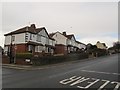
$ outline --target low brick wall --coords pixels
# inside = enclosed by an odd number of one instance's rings
[[[16,64],[23,65],[30,65],[30,62],[26,62],[24,58],[20,58],[22,59],[16,59]]]
[[[10,60],[9,62],[9,57],[8,56],[2,55],[2,63],[5,64],[9,64]]]
[[[16,64],[23,65],[30,65],[30,62],[26,62],[25,59],[26,58],[17,58],[16,60]],[[9,57],[4,55],[2,57],[2,63],[5,64],[9,64],[10,62]]]

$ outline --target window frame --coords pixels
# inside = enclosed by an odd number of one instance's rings
[[[11,38],[13,43],[14,40],[15,42],[15,36],[13,36]]]

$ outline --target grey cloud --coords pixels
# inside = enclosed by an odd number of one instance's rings
[[[3,27],[3,33],[6,33],[24,26],[29,25],[29,21],[30,23],[34,23],[38,26],[37,27],[45,26],[48,30],[48,32],[62,31],[66,31],[69,33],[74,33],[74,34],[83,38],[89,37],[102,36],[102,34],[105,34],[109,36],[108,32],[111,33],[116,32],[117,34],[118,30],[118,4],[114,2],[71,2],[58,2],[60,3],[51,2],[41,3],[43,2],[37,3],[38,2],[24,3],[11,3],[7,2],[9,3],[3,3],[3,8],[2,6],[3,13],[2,11],[3,19],[2,25]]]

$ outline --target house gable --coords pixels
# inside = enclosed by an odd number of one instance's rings
[[[72,40],[76,41],[75,37],[73,36],[75,35],[72,35],[71,40]]]
[[[97,48],[104,49],[106,49],[108,47],[104,44],[106,43],[100,43],[99,40],[96,44]]]
[[[66,37],[59,32],[57,32],[52,36],[55,40],[57,45],[58,44],[66,45],[67,41],[67,37]]]
[[[44,29],[40,29],[42,30],[40,31],[36,34],[43,36],[43,37],[47,37],[48,39],[49,36],[46,30],[47,29],[42,28]]]

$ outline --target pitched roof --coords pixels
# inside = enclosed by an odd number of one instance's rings
[[[43,28],[38,28],[35,30],[36,32],[37,33],[43,30],[44,29],[47,34],[49,38],[49,39],[54,40],[56,40],[50,36],[45,28],[46,27],[41,27]]]
[[[40,32],[41,31],[44,29],[46,30],[45,27],[43,27],[35,29],[36,33]]]
[[[100,43],[100,41],[97,41],[97,43],[99,43],[106,47],[106,44],[104,43]]]
[[[52,37],[57,33],[50,33],[49,36]]]
[[[3,50],[2,46],[0,46],[0,50]]]
[[[4,34],[4,36],[16,34],[28,32],[35,34],[36,34],[43,30],[44,29],[47,34],[49,38],[49,39],[54,40],[56,40],[51,37],[50,36],[45,28],[46,27],[37,28],[36,29],[35,24],[32,24],[29,28],[29,26],[24,27],[19,29],[6,34]]]
[[[79,43],[81,42],[77,41],[75,42]]]
[[[27,31],[27,27],[26,27],[19,29],[6,34],[5,35],[5,36],[13,34],[23,33],[23,32]]]
[[[66,35],[67,38],[70,39],[73,37],[76,41],[74,34],[69,34],[71,35]]]
[[[75,35],[72,34],[71,35],[67,35],[65,36],[69,39],[73,38],[71,37]]]
[[[63,34],[62,34],[58,31],[54,33],[49,33],[49,37],[55,40],[56,39],[52,38],[56,33],[59,33],[64,36]]]
[[[82,44],[86,46],[87,45],[78,41],[76,41],[77,43]]]
[[[73,36],[75,38],[74,34],[66,35],[63,34],[58,31],[54,33],[50,33],[49,36],[52,37],[57,33],[59,33],[69,39],[71,39]]]
[[[35,34],[39,32],[43,29],[45,29],[45,27],[37,28],[38,29],[31,27],[28,26],[21,28],[17,30],[11,32],[4,35],[5,36],[13,34],[17,34],[21,33],[28,32]]]
[[[105,43],[101,43],[106,47],[107,47]]]
[[[55,39],[49,36],[49,40],[50,39],[55,41]]]
[[[67,35],[66,32],[63,32],[62,35],[63,35],[69,39],[71,39],[73,36],[75,40],[75,38],[74,34]]]

